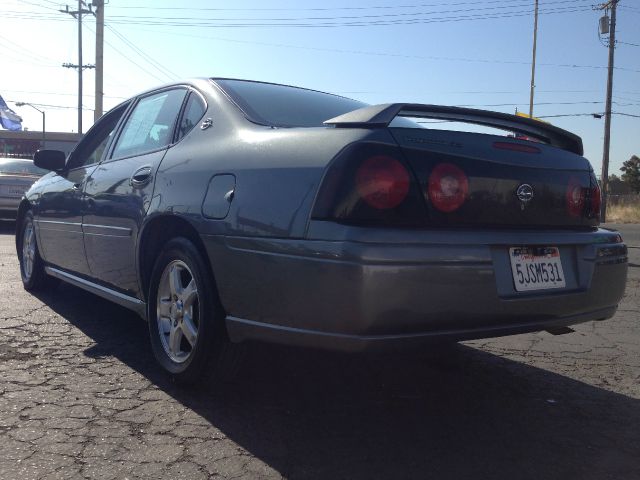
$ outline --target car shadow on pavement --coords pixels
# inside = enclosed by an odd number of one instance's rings
[[[351,355],[260,345],[251,346],[239,375],[233,381],[194,390],[175,385],[158,369],[152,355],[145,323],[128,311],[74,287],[64,285],[52,292],[41,294],[39,298],[95,342],[84,354],[92,357],[113,356],[185,406],[204,418],[210,425],[286,478],[338,478],[563,479],[640,478],[640,432],[640,402],[545,370],[518,363],[460,344],[437,357],[421,354]]]

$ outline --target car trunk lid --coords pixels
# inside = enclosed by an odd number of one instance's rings
[[[597,225],[599,214],[591,204],[596,186],[595,179],[588,161],[579,155],[553,146],[510,137],[477,133],[417,128],[391,128],[389,128],[415,175],[426,200],[429,225],[457,226],[476,225],[522,227],[589,227]],[[440,181],[447,172],[453,172],[453,176],[462,174],[459,180],[466,182],[463,201],[459,205],[439,202],[440,192],[434,190],[434,182]]]

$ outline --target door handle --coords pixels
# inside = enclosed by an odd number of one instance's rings
[[[152,170],[151,166],[147,165],[137,169],[130,178],[130,185],[137,188],[142,187],[146,185],[151,181],[152,177]]]
[[[81,186],[81,183],[75,183],[77,184],[73,184],[72,189],[75,191],[80,190]]]

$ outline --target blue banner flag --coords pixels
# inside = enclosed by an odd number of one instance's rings
[[[11,109],[8,106],[0,94],[0,125],[5,129],[14,131],[18,131],[22,130],[22,118],[18,115]]]

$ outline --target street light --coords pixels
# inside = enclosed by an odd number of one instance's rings
[[[15,105],[19,107],[24,106],[29,106],[33,108],[42,114],[42,141],[43,143],[42,148],[45,148],[46,135],[45,124],[45,111],[41,110],[32,104],[31,103],[23,102],[16,102]]]

